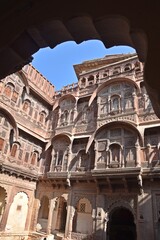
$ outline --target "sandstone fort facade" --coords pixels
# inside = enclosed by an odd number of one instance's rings
[[[74,66],[78,82],[64,87],[59,91],[55,91],[54,86],[31,65],[27,65],[20,71],[6,77],[0,81],[0,228],[1,232],[0,239],[8,240],[29,239],[40,239],[52,237],[59,239],[71,239],[136,240],[158,240],[160,235],[160,142],[160,120],[155,114],[145,88],[143,76],[144,66],[138,59],[137,54],[119,54],[84,62]]]

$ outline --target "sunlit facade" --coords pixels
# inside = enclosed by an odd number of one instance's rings
[[[45,78],[31,65],[26,65],[22,70],[3,79],[0,83],[0,206],[0,218],[1,236],[7,240],[30,239],[48,238],[67,239],[139,240],[144,239],[148,240],[153,239],[157,240],[160,233],[160,194],[159,185],[160,163],[160,121],[155,114],[144,85],[143,72],[144,66],[138,59],[136,54],[119,54],[84,62],[73,66],[78,78],[77,82],[67,86],[56,92],[53,85]]]

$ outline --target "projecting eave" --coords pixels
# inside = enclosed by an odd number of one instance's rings
[[[77,76],[78,80],[80,76],[80,75],[84,73],[90,73],[94,71],[94,70],[98,71],[103,69],[105,67],[113,66],[113,65],[124,62],[124,61],[128,61],[128,60],[133,58],[137,58],[137,54],[135,53],[131,54],[125,54],[113,55],[109,55],[103,58],[99,59],[92,60],[90,61],[86,61],[80,64],[73,65],[73,67]]]

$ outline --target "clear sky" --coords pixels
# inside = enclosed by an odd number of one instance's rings
[[[77,82],[77,78],[74,70],[73,65],[79,64],[86,60],[90,60],[104,57],[107,55],[125,53],[134,53],[135,51],[133,48],[124,46],[115,47],[106,49],[102,42],[98,40],[90,40],[84,42],[80,44],[77,44],[73,41],[66,42],[58,45],[53,49],[47,48],[40,49],[38,52],[33,55],[32,65],[45,77],[55,86],[55,91],[60,90],[64,86]]]

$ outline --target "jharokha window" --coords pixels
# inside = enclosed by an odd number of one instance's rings
[[[4,91],[4,95],[6,96],[16,103],[18,98],[18,94],[15,90],[15,88],[13,84],[12,83],[8,83],[5,88]]]
[[[4,150],[3,149],[4,141],[4,139],[0,138],[0,151]]]
[[[46,115],[46,113],[45,112],[41,112],[39,115],[39,122],[43,124],[44,124],[45,119]]]
[[[17,102],[18,97],[18,93],[15,91],[13,91],[12,98],[13,101],[16,102]]]
[[[33,152],[31,156],[31,164],[34,165],[37,163],[38,153],[37,152]]]
[[[11,156],[14,157],[15,157],[17,152],[18,146],[18,145],[14,143],[12,146],[11,151]]]
[[[8,97],[9,99],[11,96],[13,86],[10,84],[9,84],[7,85],[6,86],[4,90],[4,95]]]
[[[28,112],[30,107],[30,101],[29,100],[25,100],[23,104],[23,107],[22,108],[24,112]]]

